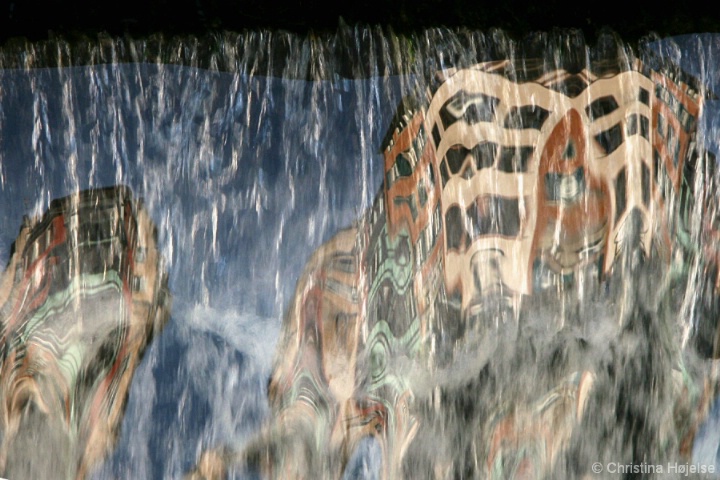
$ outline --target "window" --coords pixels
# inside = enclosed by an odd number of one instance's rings
[[[495,110],[499,102],[498,98],[489,96],[481,93],[471,94],[461,90],[448,100],[440,110],[440,116],[445,130],[460,119],[471,125],[480,122],[493,122]]]
[[[435,184],[435,175],[433,166],[431,164],[427,164],[427,175],[430,183],[433,187]]]
[[[690,132],[694,127],[695,119],[681,104],[680,109],[680,113],[678,117],[681,124],[686,133],[690,133]]]
[[[678,166],[679,158],[679,141],[676,134],[675,130],[672,125],[668,125],[667,134],[667,146],[669,154],[673,155],[673,163],[676,168]]]
[[[490,142],[483,142],[475,146],[472,150],[472,155],[475,161],[475,166],[478,171],[484,168],[493,167],[497,153],[498,146],[494,143]]]
[[[451,174],[458,174],[466,158],[470,154],[470,150],[459,144],[451,146],[448,150],[445,157]]]
[[[618,105],[616,101],[613,96],[604,96],[594,101],[586,108],[586,112],[592,121],[593,120],[597,119],[609,114],[617,109]]]
[[[516,237],[520,230],[520,215],[519,200],[515,198],[508,198],[488,195],[477,198],[464,212],[459,205],[452,205],[446,213],[445,217],[447,250],[455,250],[462,251],[467,248],[469,242],[481,236],[498,235],[509,237]]]
[[[468,207],[467,212],[472,230],[472,238],[475,239],[479,236],[492,235],[499,235],[513,237],[518,235],[520,227],[520,221],[519,204],[518,199],[495,196],[484,196],[477,199],[473,204]]]
[[[616,208],[616,214],[615,221],[617,222],[622,214],[626,208],[626,167],[623,167],[617,176],[615,180]]]
[[[649,122],[648,118],[643,115],[632,114],[628,117],[626,125],[626,133],[627,137],[639,134],[644,138],[649,140]]]
[[[664,118],[662,114],[658,113],[657,118],[657,131],[661,138],[664,138],[666,134],[665,133],[665,123]]]
[[[404,204],[406,204],[410,211],[413,221],[417,220],[418,212],[417,207],[414,195],[412,194],[406,197],[401,196],[397,196],[393,199],[395,206],[399,207]]]
[[[412,147],[418,156],[421,155],[425,147],[426,141],[426,136],[425,131],[423,126],[421,125],[419,130],[412,143]]]
[[[447,248],[449,250],[464,250],[467,244],[467,236],[465,228],[465,212],[461,209],[459,205],[453,205],[448,210],[445,215],[446,236]]]
[[[529,146],[524,146],[516,147],[502,147],[501,150],[497,168],[501,171],[511,173],[526,172],[528,169],[528,165],[534,151],[533,147]]]
[[[505,128],[512,129],[535,129],[540,130],[547,119],[549,115],[549,111],[541,107],[534,105],[525,105],[527,106],[514,107],[510,110],[505,118],[504,124]]]
[[[418,199],[421,207],[423,207],[427,204],[428,198],[428,188],[425,183],[425,182],[421,180],[418,185]]]
[[[661,166],[659,152],[655,149],[653,149],[653,165],[655,177],[655,183],[660,184],[661,177],[660,176],[660,170]]]
[[[409,176],[412,174],[416,161],[414,157],[414,153],[412,149],[399,153],[392,166],[386,174],[386,181],[388,188],[392,185],[400,178]]]
[[[435,145],[436,150],[440,146],[441,136],[437,125],[435,125],[432,131],[432,135]]]
[[[353,258],[351,255],[343,254],[336,254],[331,263],[332,268],[340,272],[347,273],[355,273],[355,263]]]
[[[634,114],[627,117],[626,130],[626,134],[628,137],[638,134],[638,116]]]
[[[442,179],[442,186],[445,187],[445,186],[449,180],[449,177],[447,163],[445,159],[441,162],[441,163],[439,167]]]
[[[454,175],[460,173],[468,155],[472,156],[477,170],[492,167],[495,161],[497,150],[497,144],[490,142],[483,142],[478,144],[471,149],[469,149],[460,144],[453,145],[446,153],[445,158],[447,162],[443,161],[449,168],[450,172]]]
[[[649,119],[643,115],[640,115],[640,135],[644,138],[649,140],[649,133],[650,129],[649,124]]]
[[[641,164],[641,183],[642,201],[645,206],[649,206],[650,196],[650,172],[644,161]]]
[[[619,123],[609,129],[595,136],[595,139],[603,151],[608,155],[615,151],[623,142],[622,130]]]

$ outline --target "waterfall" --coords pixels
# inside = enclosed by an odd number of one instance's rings
[[[13,478],[554,478],[683,476],[685,472],[720,476],[716,358],[720,358],[717,183],[718,121],[718,35],[649,38],[630,46],[609,33],[590,43],[572,31],[513,39],[499,32],[434,29],[406,37],[382,29],[341,27],[336,34],[301,36],[269,30],[194,38],[98,39],[7,44],[0,53],[0,258],[6,265],[0,284],[0,477]]]

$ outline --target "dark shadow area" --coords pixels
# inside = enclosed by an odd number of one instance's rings
[[[249,2],[237,0],[159,0],[100,3],[87,0],[37,0],[33,1],[5,0],[0,11],[0,41],[21,36],[33,41],[52,38],[58,35],[69,38],[106,32],[114,36],[120,35],[145,36],[160,32],[169,35],[197,35],[224,30],[239,31],[247,29],[279,29],[299,33],[336,31],[339,23],[392,26],[396,33],[410,33],[429,27],[467,28],[481,30],[500,28],[518,39],[534,31],[548,31],[558,27],[580,29],[588,39],[595,38],[601,30],[611,28],[628,42],[634,42],[651,32],[664,36],[720,30],[720,16],[717,9],[698,5],[691,7],[681,2],[663,6],[628,3],[617,9],[602,2],[578,2],[573,5],[555,0],[536,2],[513,0],[498,2],[479,2],[468,0],[456,0],[449,2],[434,0],[388,2],[377,0],[367,0],[356,2],[289,1]]]

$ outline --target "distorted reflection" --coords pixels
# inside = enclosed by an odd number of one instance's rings
[[[696,80],[669,64],[647,64],[633,57],[583,57],[579,62],[559,56],[553,65],[530,59],[492,61],[439,73],[434,88],[404,99],[383,145],[385,164],[384,183],[372,206],[357,222],[317,250],[306,266],[283,326],[269,392],[273,418],[267,428],[241,452],[215,451],[204,454],[195,476],[219,477],[231,462],[257,462],[271,478],[341,478],[354,451],[370,436],[381,446],[381,478],[577,478],[588,473],[592,460],[629,463],[665,459],[688,461],[695,431],[715,390],[708,365],[689,374],[682,354],[682,325],[673,319],[686,286],[698,281],[709,286],[696,302],[711,304],[718,295],[715,259],[675,239],[694,228],[689,218],[711,216],[714,160],[696,147],[696,128],[705,93]],[[693,354],[718,357],[716,321],[711,314],[699,316],[708,338],[693,341],[711,345]],[[686,274],[690,263],[700,270]]]
[[[166,275],[157,248],[155,226],[141,203],[127,187],[88,190],[52,201],[47,211],[39,218],[25,220],[16,240],[0,286],[2,336],[0,340],[0,399],[2,442],[0,446],[0,472],[6,478],[84,478],[93,466],[102,460],[114,444],[123,414],[132,377],[146,347],[168,320],[170,301]]]

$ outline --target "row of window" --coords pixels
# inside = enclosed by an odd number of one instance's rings
[[[496,196],[482,196],[465,209],[456,204],[450,207],[445,214],[445,224],[447,249],[462,251],[466,249],[469,244],[477,238],[483,236],[493,236],[516,237],[520,231],[520,214],[519,199]]]
[[[26,247],[24,257],[25,268],[37,260],[41,254],[45,253],[52,243],[53,227],[49,226],[44,233],[40,235],[33,241],[31,246]]]
[[[469,243],[479,236],[494,235],[513,237],[518,235],[520,226],[519,199],[494,196],[485,196],[480,198],[464,211],[459,205],[454,205],[447,210],[445,217],[448,249],[464,250]],[[578,168],[572,175],[566,175],[555,173],[547,173],[545,180],[545,188],[546,198],[551,201],[572,201],[578,198],[585,189],[584,168]],[[616,222],[627,208],[627,167],[623,167],[614,180],[616,203]],[[648,208],[650,200],[650,171],[643,161],[640,165],[641,171],[641,196],[643,204]],[[656,172],[660,172],[658,156],[655,155]]]
[[[460,91],[444,104],[440,111],[440,116],[445,130],[460,119],[469,124],[494,121],[495,112],[499,99],[482,94],[468,94],[464,91]],[[503,121],[504,128],[511,129],[535,129],[540,130],[549,116],[549,111],[537,105],[525,105],[511,108]],[[586,113],[591,120],[596,120],[617,110],[619,106],[614,96],[608,95],[595,100],[586,107]],[[688,111],[664,89],[662,89],[670,98],[674,100],[671,105],[678,110],[678,118]],[[649,106],[649,93],[645,88],[640,88],[638,100]],[[433,134],[436,145],[440,143],[439,132]],[[691,128],[690,123],[686,129]]]
[[[482,142],[469,149],[460,144],[453,145],[447,152],[439,167],[444,187],[449,180],[451,175],[458,175],[463,178],[468,179],[474,175],[474,171],[466,159],[471,158],[476,171],[495,166],[499,171],[509,173],[522,173],[527,172],[534,150],[532,146],[499,146],[492,142]]]
[[[350,254],[344,253],[336,253],[331,260],[330,265],[331,269],[341,273],[348,274],[352,274],[356,273],[354,257]]]
[[[461,120],[470,125],[482,122],[493,122],[496,108],[499,102],[499,98],[480,93],[471,93],[461,90],[451,97],[441,108],[439,113],[443,126],[446,130],[457,121]]]
[[[435,246],[442,227],[442,218],[439,203],[435,209],[427,225],[420,234],[415,246],[416,259],[420,262],[424,261],[429,253]],[[369,262],[369,275],[371,279],[376,278],[382,264],[387,260],[389,255],[385,239],[387,231],[384,225],[383,228],[375,238],[376,240],[372,246],[372,256]],[[412,252],[407,252],[403,255],[409,256]],[[398,251],[395,256],[398,257]]]
[[[445,130],[460,119],[469,124],[494,121],[495,112],[499,102],[498,98],[483,94],[470,94],[464,91],[460,91],[447,101],[440,110],[440,117]],[[515,129],[540,129],[549,116],[549,111],[536,105],[527,105],[511,108],[503,122],[504,128]],[[685,108],[667,89],[659,85],[656,88],[656,96],[669,105],[687,133],[694,127],[694,119]],[[586,113],[592,121],[612,113],[619,108],[617,101],[611,94],[594,100],[586,108]],[[649,106],[650,100],[648,91],[640,86],[637,99],[642,103]],[[615,134],[609,130],[599,141],[607,144],[606,151],[620,144],[612,141],[604,142],[605,137]],[[433,131],[434,143],[439,146],[441,138],[436,125]],[[641,134],[646,132],[650,129],[641,130]]]
[[[376,242],[371,246],[372,250],[372,256],[369,263],[369,278],[374,279],[376,278],[381,266],[386,260],[388,258],[387,249],[385,242],[385,238],[387,230],[384,225],[379,234],[376,238]]]
[[[459,175],[463,178],[471,178],[474,173],[466,163],[467,158],[471,157],[477,171],[495,166],[497,158],[497,170],[508,173],[521,173],[526,172],[535,149],[531,146],[504,146],[500,148],[494,142],[482,142],[469,149],[461,144],[454,145],[448,149],[443,160],[440,165],[440,172],[443,179],[443,188],[447,183],[451,175]],[[596,135],[595,140],[604,153],[608,155],[615,151],[624,141],[621,124],[619,123]],[[628,116],[626,126],[626,136],[639,135],[649,140],[649,119],[643,115],[633,114]]]
[[[598,145],[607,156],[615,151],[624,141],[621,124],[618,123],[608,129],[598,134],[594,137]],[[639,135],[648,140],[649,140],[650,123],[648,118],[641,114],[632,114],[627,117],[625,128],[626,136]]]
[[[689,133],[694,127],[695,119],[687,110],[680,100],[679,100],[666,88],[658,84],[655,91],[656,97],[666,104],[668,106],[680,123],[685,132]]]
[[[456,122],[461,120],[470,125],[482,122],[494,122],[496,110],[500,100],[496,97],[480,93],[471,94],[460,90],[441,107],[439,114],[443,127],[447,129]],[[511,106],[502,123],[505,129],[535,129],[540,130],[550,114],[548,110],[536,105]],[[439,141],[435,138],[437,146]]]
[[[343,298],[348,299],[353,302],[358,302],[358,294],[357,289],[354,285],[339,281],[333,278],[326,278],[324,283],[325,288],[329,291]]]
[[[421,126],[418,133],[413,140],[410,148],[402,152],[397,155],[393,164],[386,174],[385,182],[388,189],[400,178],[411,176],[421,157],[426,143],[426,136],[424,128]]]
[[[442,218],[439,203],[434,211],[430,221],[421,233],[416,243],[416,257],[418,262],[424,262],[428,255],[434,248],[442,227]]]
[[[390,188],[398,179],[411,176],[417,163],[417,157],[415,153],[411,148],[405,151],[400,153],[396,156],[395,161],[391,167],[386,173],[385,181],[386,181],[387,188]]]
[[[660,138],[664,139],[667,150],[672,156],[674,166],[677,167],[679,163],[680,149],[681,145],[679,136],[673,126],[668,122],[666,122],[662,114],[658,112],[657,117],[657,131]]]
[[[619,108],[617,101],[613,95],[607,95],[599,98],[591,102],[586,108],[586,112],[589,118],[594,121],[615,111]],[[644,88],[640,87],[638,93],[637,100],[649,107],[650,104],[650,96],[649,91]]]
[[[615,194],[615,206],[616,210],[615,219],[616,223],[627,209],[627,193],[628,189],[627,182],[627,167],[623,167],[615,178],[614,184]],[[649,169],[644,162],[640,162],[641,172],[641,199],[645,207],[649,207],[650,199],[650,179],[651,175]]]
[[[653,149],[653,166],[655,174],[654,179],[662,196],[663,200],[667,200],[667,196],[672,188],[672,182],[670,178],[664,162],[661,158],[657,149]]]
[[[594,121],[595,120],[611,113],[619,108],[618,103],[612,95],[598,98],[589,104],[586,108],[586,112],[589,118]]]
[[[407,196],[402,196],[398,195],[393,198],[393,202],[395,206],[399,207],[406,203],[411,213],[412,221],[415,222],[418,216],[418,210],[417,205],[415,201],[415,194],[411,194]]]
[[[373,203],[370,213],[370,225],[377,225],[379,221],[384,221],[385,212],[384,203],[384,199],[383,195],[378,195]]]
[[[627,117],[626,132],[627,136],[639,135],[648,140],[649,140],[649,133],[650,129],[649,120],[645,115],[632,114]]]

